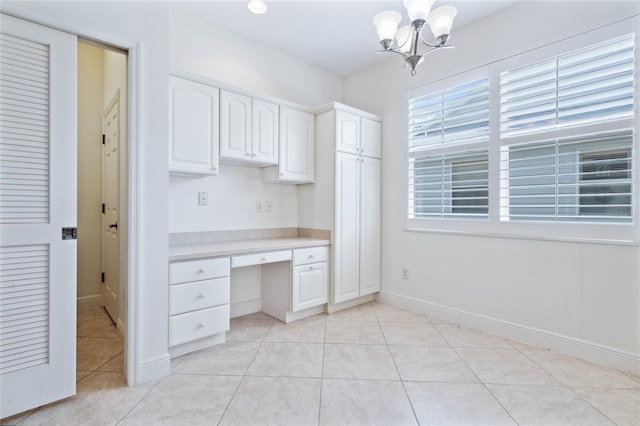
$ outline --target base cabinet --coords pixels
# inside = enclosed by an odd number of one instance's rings
[[[170,263],[169,271],[169,346],[176,353],[180,352],[180,345],[191,344],[193,348],[198,348],[194,342],[211,337],[229,330],[230,326],[230,257],[225,258],[209,259]]]
[[[292,286],[292,306],[291,311],[296,312],[327,303],[327,284],[328,280],[327,271],[327,262],[321,262],[308,265],[296,266],[293,269]]]

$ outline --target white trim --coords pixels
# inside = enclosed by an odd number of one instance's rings
[[[185,71],[179,69],[171,66],[169,72],[170,75],[186,79],[227,91],[246,96],[256,99],[271,103],[273,103],[309,113],[314,114],[314,109],[310,107],[295,103],[272,96],[254,92],[241,88],[237,87],[215,80]]]
[[[450,321],[477,328],[484,331],[532,345],[548,348],[591,361],[640,375],[640,354],[633,353],[556,333],[469,312],[389,292],[382,291],[376,296],[376,300],[390,305],[441,318]]]
[[[250,314],[256,313],[261,311],[262,307],[262,302],[261,298],[230,304],[230,317],[231,319]]]
[[[95,295],[91,295],[87,296],[77,297],[77,301],[78,305],[83,304],[85,304],[100,301],[101,303],[102,296],[101,294],[97,294]]]
[[[168,352],[157,357],[153,357],[143,361],[138,367],[137,376],[139,383],[143,383],[169,375],[171,370],[171,358]]]
[[[370,294],[365,296],[364,296],[344,302],[336,304],[331,303],[327,304],[326,312],[330,314],[344,310],[355,306],[373,301],[375,297],[375,294]]]
[[[169,352],[170,358],[174,358],[183,355],[196,351],[204,349],[215,345],[223,343],[226,341],[226,332],[222,332],[215,335],[175,346],[169,348]]]
[[[170,371],[163,368],[147,368],[148,362],[144,365],[138,363],[141,351],[139,310],[139,273],[138,269],[139,251],[139,211],[137,201],[139,197],[140,187],[137,171],[139,167],[138,148],[141,139],[139,125],[141,90],[140,78],[141,74],[141,43],[113,32],[101,32],[90,26],[80,25],[22,8],[19,2],[8,4],[2,4],[1,10],[4,13],[75,35],[83,40],[91,39],[128,51],[128,68],[127,141],[127,195],[128,199],[127,218],[128,223],[127,246],[127,282],[125,360],[126,379],[129,386],[133,386],[146,380],[152,380],[161,376],[151,376],[151,372],[158,372],[164,375]]]

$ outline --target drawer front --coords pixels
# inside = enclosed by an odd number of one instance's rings
[[[197,281],[228,276],[230,275],[229,257],[224,258],[212,259],[206,259],[194,261],[170,263],[170,284],[183,283],[193,281]]]
[[[328,302],[328,285],[327,262],[323,262],[300,266],[293,267],[292,298],[292,312],[295,312],[321,305]]]
[[[302,249],[298,249],[294,250],[293,255],[293,265],[301,265],[313,263],[324,262],[328,260],[328,248],[326,245],[321,247],[314,247]]]
[[[279,251],[256,253],[247,255],[235,256],[231,258],[231,266],[232,268],[270,263],[291,260],[292,256],[291,250]]]
[[[230,314],[229,305],[223,305],[214,308],[210,308],[169,317],[169,346],[173,346],[211,336],[221,332],[229,330],[230,320]]]
[[[169,287],[169,314],[174,315],[229,303],[230,299],[230,277],[226,277],[217,279],[174,285]]]

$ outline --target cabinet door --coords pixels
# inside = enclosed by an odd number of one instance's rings
[[[252,100],[250,97],[222,90],[220,96],[220,156],[224,158],[240,160],[251,160],[251,124],[252,116],[251,112],[252,104]]]
[[[315,176],[315,118],[313,114],[281,106],[280,111],[279,168],[279,173],[278,180],[284,182],[307,183],[313,183]]]
[[[176,174],[218,174],[219,106],[219,89],[178,77],[170,76],[170,83],[170,172]]]
[[[361,154],[367,156],[377,158],[381,158],[382,151],[381,150],[381,122],[376,121],[365,118],[361,118]]]
[[[359,191],[360,169],[360,160],[357,155],[341,153],[336,153],[335,178],[335,213],[334,278],[333,303],[340,303],[355,298],[359,296],[359,239],[360,229],[359,208],[360,200]]]
[[[292,308],[292,312],[295,312],[321,305],[327,302],[328,283],[327,268],[327,263],[323,262],[300,266],[293,267]]]
[[[254,99],[252,107],[252,148],[251,156],[253,161],[259,162],[264,165],[275,165],[278,161],[278,132],[279,122],[278,105]]]
[[[360,296],[376,292],[380,290],[381,212],[381,160],[362,156],[360,166],[360,257],[359,261],[360,269]]]
[[[357,154],[360,153],[360,116],[342,111],[336,109],[336,137],[335,135],[336,150],[338,151]]]

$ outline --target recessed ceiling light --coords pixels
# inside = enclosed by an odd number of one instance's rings
[[[255,14],[263,14],[267,11],[267,7],[265,3],[261,0],[250,0],[247,4],[247,6],[250,11]]]

